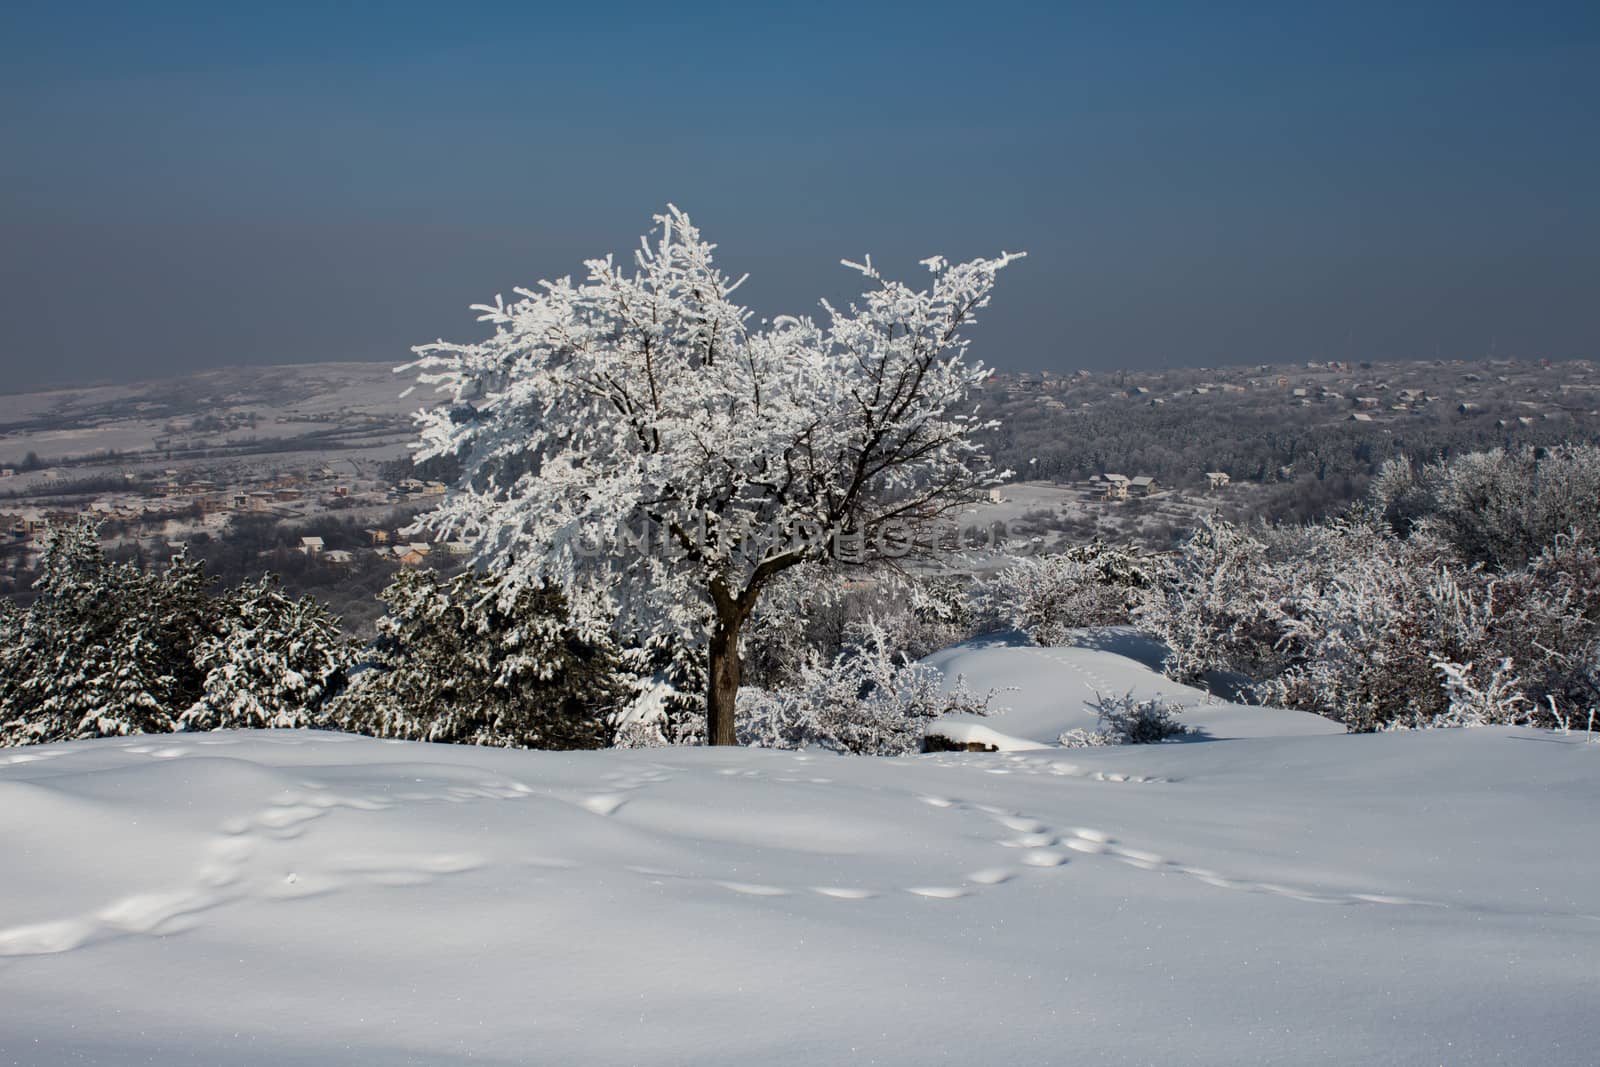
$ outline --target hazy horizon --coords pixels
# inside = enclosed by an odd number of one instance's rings
[[[1600,204],[1600,14],[1586,4],[1457,4],[1226,11],[1176,5],[1049,9],[992,4],[981,21],[939,4],[904,12],[825,5],[762,15],[610,5],[604,13],[503,7],[448,19],[421,5],[320,9],[7,5],[0,25],[0,337],[8,373],[0,391],[163,377],[207,368],[343,361],[404,362],[412,344],[479,335],[469,305],[565,273],[608,251],[625,257],[669,200],[694,215],[730,272],[752,274],[742,296],[760,314],[815,313],[817,298],[848,299],[855,279],[837,261],[864,255],[910,281],[927,254],[961,257],[1026,248],[973,335],[975,356],[1003,370],[1242,365],[1323,359],[1592,358],[1600,353]]]

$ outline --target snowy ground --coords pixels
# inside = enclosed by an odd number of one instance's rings
[[[1591,826],[1600,796],[1600,745],[1510,728],[1353,737],[1298,713],[1220,705],[1191,712],[1210,738],[1155,747],[867,759],[742,749],[549,754],[417,745],[302,731],[107,740],[0,752],[0,1063],[1083,1064],[1591,1064],[1600,1059],[1600,847]],[[988,724],[1011,738],[1043,740],[1093,720],[1080,709],[1091,690],[1179,691],[1116,650],[992,648],[946,652],[939,661],[983,687],[1011,683],[1015,711]]]

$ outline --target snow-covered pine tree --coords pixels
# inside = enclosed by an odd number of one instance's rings
[[[147,573],[128,563],[112,564],[105,559],[94,522],[84,520],[52,528],[47,537],[33,604],[11,622],[0,686],[0,744],[21,744],[110,735],[171,731],[177,710],[192,702],[199,686],[191,655],[206,614],[206,580],[199,564],[180,554],[162,574]]]
[[[213,631],[197,644],[194,664],[203,677],[201,697],[181,715],[181,728],[190,730],[304,727],[318,725],[320,705],[341,685],[352,655],[349,641],[342,632],[339,620],[310,595],[297,598],[285,593],[277,576],[269,574],[256,582],[242,585],[221,600]]]
[[[604,747],[611,739],[610,715],[626,689],[611,646],[579,635],[567,620],[562,598],[549,588],[523,588],[508,605],[500,598],[498,582],[471,571],[446,581],[430,570],[402,570],[381,595],[388,608],[365,666],[353,673],[345,690],[328,705],[328,725],[373,736],[494,746],[563,749]]]
[[[447,400],[422,414],[419,458],[454,456],[464,465],[459,483],[422,525],[439,533],[465,532],[477,540],[480,560],[496,575],[505,607],[522,591],[552,585],[568,594],[574,614],[594,637],[605,627],[625,643],[644,646],[663,632],[704,651],[709,742],[732,745],[742,630],[774,579],[801,563],[875,562],[916,549],[923,526],[970,502],[997,477],[976,438],[985,424],[974,412],[970,393],[986,372],[967,358],[963,331],[987,303],[997,273],[1014,255],[953,265],[938,257],[924,261],[933,281],[923,291],[887,280],[869,262],[855,266],[873,286],[860,302],[841,310],[824,304],[827,323],[785,316],[757,326],[731,297],[738,285],[714,266],[712,250],[685,214],[671,207],[656,219],[659,240],[642,242],[630,274],[608,257],[589,261],[583,284],[564,278],[475,309],[495,333],[482,343],[421,345],[412,367]]]

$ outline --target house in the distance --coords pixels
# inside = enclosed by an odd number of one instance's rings
[[[1157,488],[1156,480],[1150,476],[1141,476],[1130,479],[1129,490],[1133,495],[1142,496],[1148,496],[1154,493]]]
[[[303,536],[300,540],[300,551],[309,556],[318,556],[323,552],[324,542],[320,536]]]
[[[1227,486],[1230,481],[1230,476],[1225,472],[1207,472],[1206,475],[1209,490],[1217,490]]]
[[[1112,500],[1120,500],[1128,498],[1129,493],[1130,479],[1124,475],[1108,473],[1104,477],[1100,492],[1103,499]]]

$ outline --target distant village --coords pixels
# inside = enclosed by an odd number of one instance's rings
[[[1153,372],[992,373],[985,387],[1013,399],[1032,397],[1045,409],[1063,412],[1094,407],[1097,402],[1131,400],[1157,407],[1208,397],[1274,397],[1289,407],[1318,409],[1325,415],[1353,422],[1380,422],[1424,413],[1443,403],[1458,415],[1477,416],[1494,411],[1498,428],[1559,418],[1575,410],[1593,414],[1600,403],[1600,384],[1589,361],[1441,360],[1377,364],[1372,362],[1310,361],[1290,367],[1266,364],[1232,368],[1193,368]]]
[[[376,479],[358,480],[340,476],[327,465],[311,469],[278,471],[259,482],[228,484],[168,467],[157,474],[125,474],[126,487],[99,493],[93,499],[71,506],[51,506],[44,503],[18,507],[0,506],[0,550],[21,557],[20,566],[31,567],[49,526],[86,516],[102,524],[104,539],[110,545],[139,542],[177,550],[198,533],[225,538],[230,524],[239,516],[254,516],[300,526],[314,525],[318,517],[421,511],[446,492],[445,483],[405,477],[390,485]],[[463,556],[470,548],[456,539],[437,543],[402,538],[393,525],[365,527],[366,552],[406,566],[421,566],[434,551]],[[293,549],[330,566],[348,566],[357,562],[357,552],[347,548],[326,548],[321,536],[301,535]],[[15,477],[15,471],[6,470],[0,478]],[[55,481],[45,471],[44,484]]]
[[[387,366],[332,364],[205,374],[208,391],[172,386],[107,399],[87,389],[78,407],[56,405],[0,427],[1,456],[29,456],[0,467],[0,583],[35,566],[48,525],[87,515],[99,521],[108,547],[136,547],[152,559],[201,537],[226,540],[237,524],[274,524],[285,532],[274,550],[298,552],[326,568],[353,568],[375,559],[393,567],[437,566],[470,553],[470,546],[454,540],[439,543],[400,534],[411,516],[434,505],[447,489],[442,479],[406,475],[410,421]],[[1228,433],[1224,416],[1392,433],[1417,420],[1451,420],[1489,442],[1544,428],[1581,437],[1600,412],[1600,379],[1589,361],[1491,359],[1384,363],[1332,360],[1217,368],[1019,373],[994,372],[980,385],[985,408],[1008,421],[1030,412],[1034,429],[1068,440],[1076,417],[1140,408],[1148,412],[1216,412],[1219,438]],[[1179,484],[1162,484],[1167,475],[1114,463],[1062,480],[1014,459],[1013,484],[995,490],[978,512],[1063,536],[1163,537],[1223,500],[1244,503],[1264,482],[1262,471],[1243,472],[1198,454]],[[1266,473],[1281,484],[1303,475],[1285,465]],[[123,443],[117,451],[93,449],[105,439]],[[1145,500],[1152,509],[1123,513]],[[225,375],[249,376],[244,386]]]

